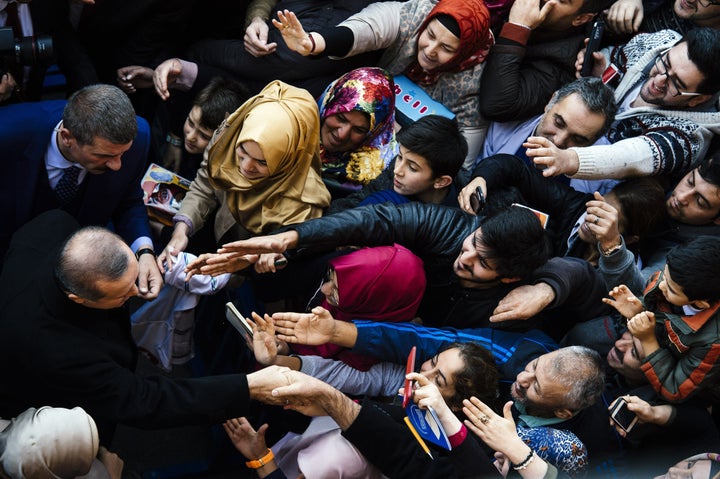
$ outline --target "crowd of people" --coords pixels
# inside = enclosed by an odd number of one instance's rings
[[[119,424],[148,429],[221,424],[246,466],[245,477],[271,478],[553,478],[720,477],[720,4],[714,0],[511,0],[314,1],[298,0],[209,1],[0,0],[0,23],[15,36],[49,34],[67,99],[50,99],[38,82],[47,65],[9,55],[0,62],[0,146],[5,171],[0,176],[0,338],[0,478],[127,477],[122,459],[109,450]],[[190,184],[166,221],[148,214],[141,184],[153,162]],[[209,366],[193,377],[136,373],[140,353],[166,370],[193,359]],[[229,300],[244,315],[248,330],[242,337],[219,312]],[[411,419],[419,414],[444,441],[426,443]],[[594,21],[606,29],[598,50],[586,52]],[[419,110],[413,95],[430,104]]]

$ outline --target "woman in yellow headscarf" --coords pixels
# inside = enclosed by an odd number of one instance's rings
[[[161,269],[169,254],[175,256],[187,246],[189,236],[201,229],[210,215],[216,211],[214,230],[216,240],[221,243],[267,233],[284,225],[297,223],[322,215],[322,210],[329,205],[330,195],[320,178],[319,139],[319,116],[317,104],[308,92],[279,81],[273,81],[229,116],[215,133],[205,153],[205,158],[174,220],[174,230],[171,240],[158,258]]]

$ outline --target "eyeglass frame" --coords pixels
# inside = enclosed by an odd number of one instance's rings
[[[654,65],[658,71],[658,75],[665,75],[667,80],[668,88],[668,93],[671,86],[677,91],[677,94],[670,93],[672,97],[685,96],[698,96],[703,95],[703,93],[695,92],[686,92],[682,91],[677,85],[677,81],[675,77],[671,77],[669,73],[669,69],[663,57],[667,55],[672,48],[673,47],[669,47],[659,53],[656,57],[654,61]],[[661,73],[659,67],[658,62],[661,64],[663,69],[664,69],[664,73]]]

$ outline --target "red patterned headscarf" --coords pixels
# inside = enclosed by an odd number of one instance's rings
[[[425,30],[430,21],[439,15],[443,14],[451,16],[458,24],[460,31],[460,45],[454,57],[447,63],[430,72],[426,72],[422,70],[416,60],[407,72],[408,77],[412,80],[424,84],[431,84],[435,82],[440,74],[446,72],[457,72],[471,68],[484,61],[491,47],[494,43],[494,38],[490,29],[490,14],[484,0],[441,0],[429,13],[419,29],[420,35]]]

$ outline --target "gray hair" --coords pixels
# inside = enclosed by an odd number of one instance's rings
[[[614,121],[618,108],[614,96],[613,90],[602,82],[599,78],[587,77],[583,77],[566,84],[556,91],[548,106],[551,106],[572,94],[577,94],[581,99],[590,112],[604,115],[605,119],[602,131],[600,131],[594,140],[596,140],[606,133]]]
[[[130,264],[129,249],[119,236],[103,228],[92,226],[80,229],[68,238],[62,248],[55,269],[55,275],[62,288],[67,292],[91,301],[96,301],[102,298],[104,293],[98,289],[97,284],[98,280],[115,281],[121,278],[127,271]]]
[[[138,127],[135,112],[131,103],[126,94],[116,87],[111,85],[98,84],[85,87],[77,91],[69,98],[63,113],[63,126],[69,130],[79,143],[86,145],[92,144],[96,137],[102,138],[114,144],[123,145],[132,141],[137,134]]]
[[[554,379],[567,388],[564,398],[563,406],[574,412],[579,411],[595,403],[600,397],[604,389],[605,379],[602,359],[596,351],[583,346],[569,346],[557,350],[550,373]]]

